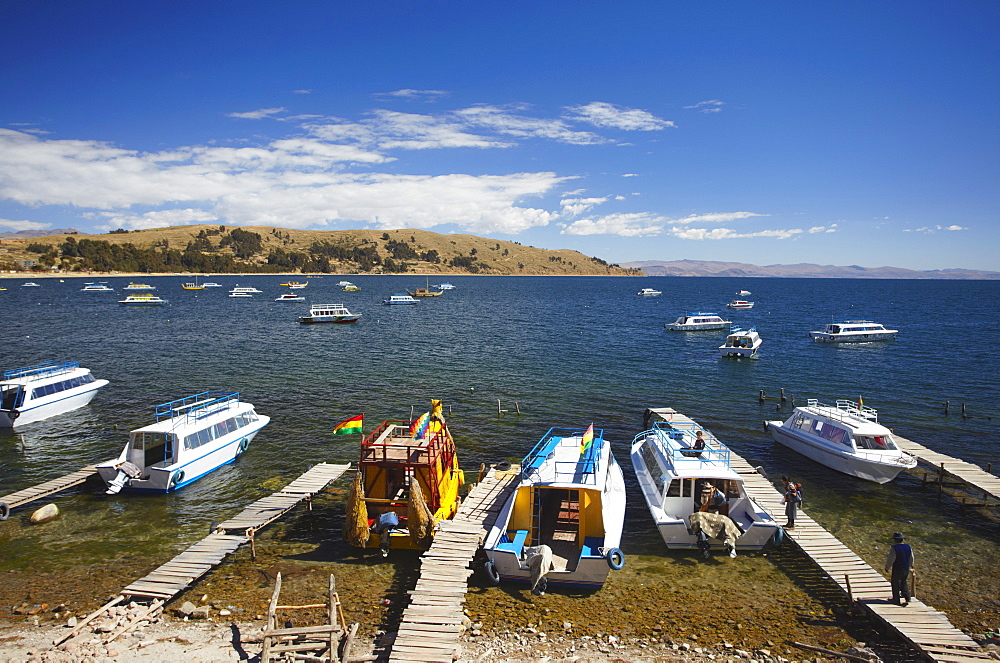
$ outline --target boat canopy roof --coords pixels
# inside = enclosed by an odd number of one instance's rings
[[[801,411],[811,416],[824,418],[828,420],[838,422],[857,432],[880,435],[892,435],[890,430],[877,422],[877,410],[857,402],[846,400],[837,400],[835,406],[823,404],[816,399],[808,399],[806,408],[798,407],[792,416],[794,417]]]
[[[603,482],[599,482],[600,476],[606,467],[602,462],[604,444],[603,429],[593,429],[593,440],[584,449],[583,440],[586,431],[582,429],[560,428],[552,427],[521,462],[521,483],[542,484],[561,484],[576,485],[603,489]]]
[[[685,314],[687,317],[702,316],[716,316],[720,315],[716,312],[692,311]]]
[[[157,422],[167,419],[174,419],[183,418],[185,423],[193,422],[202,419],[220,411],[229,409],[240,403],[240,392],[205,391],[194,395],[157,405],[154,410]]]
[[[64,361],[60,362],[47,362],[31,366],[7,370],[3,372],[3,380],[21,380],[26,382],[43,379],[67,373],[80,368],[79,363],[74,361]]]
[[[643,442],[654,446],[669,469],[679,477],[719,478],[742,481],[737,472],[730,467],[730,450],[709,431],[693,422],[656,422],[652,428],[637,435],[633,442]],[[696,454],[693,446],[699,431],[703,433],[705,448]]]

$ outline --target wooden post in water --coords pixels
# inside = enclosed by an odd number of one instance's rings
[[[520,415],[519,405],[516,401],[515,403],[515,408],[516,414]]]
[[[938,481],[938,486],[939,490],[938,492],[939,500],[943,492],[944,467],[943,461],[940,465]]]
[[[765,392],[762,388],[759,392],[759,402],[764,402],[765,398]]]
[[[944,406],[944,414],[947,415],[949,414],[950,405],[950,401],[945,401]]]
[[[784,387],[780,388],[780,400],[782,403],[786,402],[785,392]]]
[[[854,601],[850,582],[850,578],[848,574],[845,574],[844,579],[845,577],[845,582],[849,600],[850,604],[853,605]]]
[[[966,410],[966,403],[962,402],[962,415],[963,419],[968,417]]]

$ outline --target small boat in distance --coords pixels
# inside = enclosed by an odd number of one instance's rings
[[[730,450],[710,432],[690,421],[660,421],[634,438],[631,449],[632,464],[649,511],[668,549],[700,549],[707,558],[709,548],[723,546],[728,542],[730,556],[735,557],[737,550],[761,550],[774,535],[778,526],[771,516],[746,493],[743,476],[730,466]],[[710,505],[703,501],[716,490],[720,491],[726,500],[713,510],[736,524],[736,529],[731,528],[727,522],[716,519],[716,526],[722,525],[719,531],[729,534],[710,543],[708,536],[700,537],[691,531],[692,517],[699,520],[709,516]]]
[[[823,405],[817,399],[808,399],[806,407],[797,407],[787,421],[766,421],[766,426],[775,441],[813,460],[840,472],[881,484],[893,480],[900,471],[916,467],[917,460],[897,447],[889,429],[878,423],[876,409],[864,406],[860,396],[857,403],[846,400],[836,400],[836,406]]]
[[[286,293],[281,295],[273,301],[278,302],[305,301],[305,297],[301,295],[294,293]]]
[[[881,324],[866,320],[848,320],[829,324],[821,331],[811,331],[810,335],[814,340],[822,342],[862,342],[886,340],[894,339],[899,330],[887,329]]]
[[[440,290],[448,290],[455,289],[455,285],[445,282],[434,286]]]
[[[718,347],[722,357],[750,357],[754,356],[762,343],[762,340],[754,327],[745,330],[737,326],[732,326],[725,343]]]
[[[739,296],[743,297],[748,296],[752,294],[750,291],[746,290],[741,290],[736,293]]]
[[[21,287],[41,287],[40,285],[34,282],[25,282],[21,284]]]
[[[159,306],[167,304],[169,300],[163,299],[152,293],[141,293],[139,294],[130,294],[123,300],[118,301],[119,304],[130,306]]]
[[[551,428],[521,462],[519,484],[500,511],[482,546],[488,559],[484,566],[487,583],[496,584],[502,581],[529,582],[534,592],[542,593],[547,585],[596,589],[602,587],[610,571],[624,567],[624,556],[619,548],[625,515],[626,497],[623,473],[601,431],[590,426],[587,430]],[[542,573],[533,575],[530,557],[542,555]],[[545,567],[547,557],[552,563]]]
[[[716,313],[712,312],[690,312],[677,318],[674,323],[665,325],[666,329],[677,331],[690,331],[723,329],[730,325],[731,321],[725,320]]]
[[[102,283],[87,283],[81,290],[81,292],[114,292],[114,289],[109,287]]]
[[[435,297],[443,295],[443,290],[431,291],[429,283],[429,279],[424,288],[418,287],[412,291],[406,290],[412,297]]]
[[[155,290],[156,287],[148,284],[142,283],[137,283],[131,282],[123,288],[123,291],[148,291]]]
[[[198,277],[196,276],[194,282],[183,283],[181,286],[183,289],[190,290],[203,290],[205,286],[198,283]]]
[[[242,287],[236,286],[231,290],[229,292],[229,297],[235,298],[246,297],[252,297],[253,294],[261,294],[262,291],[253,287]]]
[[[342,290],[346,292],[356,292],[362,290],[358,286],[352,283],[348,283],[342,287]]]
[[[107,486],[107,494],[116,494],[123,489],[167,493],[182,487],[234,460],[245,451],[257,433],[270,422],[270,418],[256,413],[252,404],[241,402],[239,392],[208,391],[154,406],[155,423],[131,431],[128,442],[118,458],[95,466]]]
[[[733,300],[726,306],[734,309],[748,309],[753,308],[755,302],[752,302],[744,300]]]
[[[643,288],[637,293],[639,296],[650,297],[654,297],[662,295],[662,291],[650,288]]]
[[[214,282],[203,282],[202,285],[203,288],[211,288],[222,287],[222,285]]]
[[[288,287],[292,289],[300,289],[305,288],[308,284],[308,282],[288,281],[279,285]]]
[[[353,314],[342,304],[313,304],[310,308],[308,316],[299,316],[299,322],[303,324],[326,323],[345,323],[356,322],[361,316],[361,314]]]
[[[31,366],[4,371],[0,384],[0,428],[8,428],[38,421],[85,406],[93,399],[99,389],[108,384],[108,380],[94,378],[89,369],[80,367],[76,361],[45,362]]]
[[[382,301],[383,305],[410,305],[419,303],[409,294],[398,293],[392,295],[387,299]]]
[[[384,557],[390,549],[427,549],[431,545],[437,521],[453,519],[460,502],[459,489],[464,483],[464,475],[459,466],[455,443],[444,419],[441,400],[431,400],[431,409],[413,421],[389,420],[383,422],[362,440],[357,477],[348,497],[348,517],[345,523],[345,538],[349,544],[358,547],[381,548]]]
[[[343,287],[348,285],[352,285],[351,281],[342,280],[335,284],[339,287]]]

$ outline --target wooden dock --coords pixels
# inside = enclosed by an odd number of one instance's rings
[[[250,505],[236,517],[215,526],[215,530],[165,564],[124,588],[119,597],[90,615],[60,641],[64,641],[77,634],[83,626],[126,599],[151,602],[148,613],[152,615],[178,594],[192,585],[246,541],[253,542],[253,533],[289,511],[300,502],[307,501],[350,468],[350,464],[337,465],[322,463],[315,466],[277,492]],[[241,530],[239,534],[226,534],[227,529]],[[118,637],[124,630],[115,633],[111,639]]]
[[[925,473],[925,482],[936,482],[942,484],[946,475],[956,478],[967,486],[982,492],[982,502],[978,506],[989,505],[993,499],[993,506],[1000,504],[1000,478],[984,470],[976,465],[929,449],[913,441],[893,433],[893,437],[900,449],[916,457],[920,462],[930,466],[937,471],[937,479],[929,479]]]
[[[400,663],[450,663],[460,657],[461,649],[459,638],[464,630],[463,621],[465,617],[463,606],[469,577],[473,572],[470,565],[511,491],[516,487],[520,477],[520,467],[515,465],[506,471],[490,470],[462,502],[454,520],[439,522],[431,547],[421,557],[420,577],[410,594],[410,603],[404,612],[388,661]]]
[[[59,492],[66,489],[85,482],[97,473],[96,464],[91,464],[71,473],[7,495],[0,496],[0,503],[5,504],[11,509]]]
[[[914,598],[906,607],[897,606],[888,600],[891,595],[891,584],[880,573],[809,517],[803,510],[796,517],[794,530],[785,530],[785,537],[797,545],[842,590],[852,603],[859,606],[930,659],[944,663],[980,663],[991,659],[974,640],[952,625],[945,614]],[[746,493],[775,519],[784,518],[783,494],[742,457],[731,451],[730,466],[743,477]],[[659,420],[699,424],[670,408],[657,408],[648,410],[650,422]]]

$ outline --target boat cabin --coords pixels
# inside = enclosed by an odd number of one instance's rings
[[[858,405],[852,401],[838,400],[835,408],[821,405],[817,399],[808,399],[806,408],[798,408],[786,424],[790,429],[814,436],[835,445],[839,445],[851,450],[897,451],[898,449],[889,431],[882,426],[872,427],[867,424],[877,423],[877,415],[874,409]],[[875,430],[869,430],[862,432],[859,428],[869,428]]]

